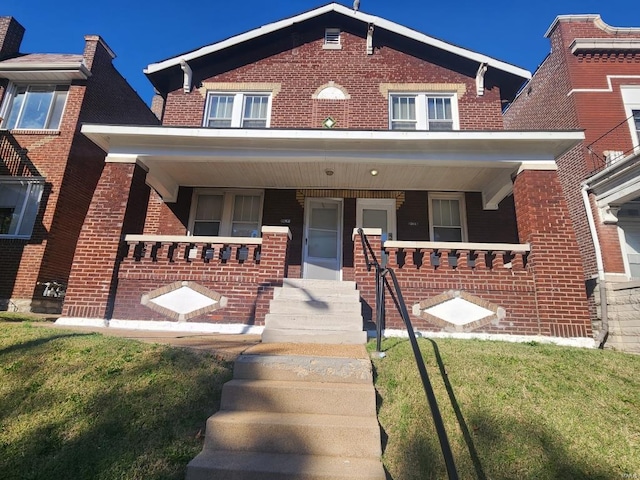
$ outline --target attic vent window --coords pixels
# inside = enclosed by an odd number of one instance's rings
[[[326,49],[341,49],[341,33],[340,29],[336,28],[326,28],[325,31],[325,36],[323,48]]]

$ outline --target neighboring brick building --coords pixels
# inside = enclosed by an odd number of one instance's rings
[[[557,177],[555,160],[584,138],[580,131],[505,131],[501,110],[531,75],[518,67],[447,43],[380,18],[333,3],[149,66],[145,72],[158,93],[153,110],[162,114],[162,127],[84,125],[82,132],[109,154],[80,238],[61,322],[220,331],[260,331],[275,287],[286,277],[356,280],[363,301],[365,317],[373,317],[373,274],[366,271],[361,245],[351,237],[355,227],[373,228],[368,237],[395,267],[418,329],[466,331],[589,338],[591,331],[578,248]],[[456,319],[430,308],[460,304]],[[387,328],[403,328],[390,303]]]
[[[558,159],[558,172],[575,229],[585,271],[586,290],[591,306],[591,316],[601,344],[609,336],[609,346],[640,353],[640,206],[640,28],[618,28],[609,26],[596,15],[567,15],[557,17],[546,34],[551,44],[551,52],[504,114],[505,127],[515,129],[584,129],[586,140]]]
[[[114,54],[99,36],[91,35],[85,37],[85,48],[83,54],[44,54],[19,52],[25,29],[13,17],[0,17],[0,253],[0,310],[47,312],[60,312],[63,294],[67,283],[77,240],[94,191],[104,166],[104,152],[79,132],[83,122],[98,122],[122,124],[158,124],[155,116],[112,65]]]

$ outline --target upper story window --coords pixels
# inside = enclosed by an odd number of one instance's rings
[[[457,98],[454,94],[390,94],[390,129],[395,130],[420,130],[443,131],[457,130],[459,128]]]
[[[205,113],[204,126],[211,128],[265,128],[269,127],[270,120],[271,98],[271,94],[233,93],[209,93],[207,99]]]
[[[633,110],[632,112],[633,116],[633,120],[635,125],[636,132],[639,139],[640,137],[640,110]]]
[[[466,218],[464,200],[464,194],[452,193],[429,193],[428,197],[429,201],[430,238],[434,241],[447,242],[463,242],[467,240],[466,227]]]
[[[262,191],[256,190],[231,190],[199,189],[194,192],[194,200],[192,208],[192,219],[190,231],[193,235],[205,236],[259,237],[260,232],[262,209]]]
[[[41,178],[13,177],[0,177],[0,238],[8,237],[17,238],[30,238],[38,211],[40,201],[44,186],[44,182]]]
[[[59,128],[69,89],[69,85],[12,85],[8,90],[6,99],[1,112],[4,119],[2,129],[36,129],[55,130]]]
[[[341,49],[341,32],[339,28],[325,28],[325,34],[323,48],[326,49]]]

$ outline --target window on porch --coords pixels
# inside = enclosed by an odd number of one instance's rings
[[[453,242],[467,242],[466,215],[464,205],[464,194],[450,193],[429,193],[429,212],[430,234],[432,241]]]
[[[189,230],[192,235],[203,236],[259,237],[262,212],[262,203],[263,195],[262,191],[242,191],[203,189],[197,189],[194,193],[190,226]]]
[[[0,238],[6,237],[19,238],[30,238],[35,222],[44,186],[44,181],[40,179],[26,178],[6,177],[0,180]]]
[[[267,94],[233,93],[212,93],[208,94],[205,112],[204,126],[211,128],[265,128],[269,126],[269,122],[271,101],[271,96]]]

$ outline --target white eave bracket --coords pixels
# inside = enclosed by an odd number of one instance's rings
[[[486,72],[488,68],[488,63],[480,63],[480,65],[476,75],[476,90],[477,96],[484,96],[484,77]]]
[[[367,51],[367,55],[371,55],[374,53],[373,42],[373,35],[375,27],[374,23],[369,23],[368,28],[366,45]]]
[[[184,93],[190,93],[192,84],[193,77],[193,73],[191,68],[185,59],[180,59],[180,65],[183,72],[183,89]]]

